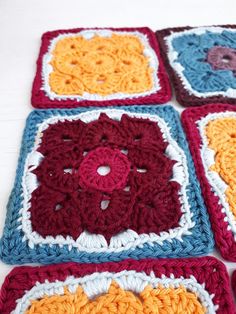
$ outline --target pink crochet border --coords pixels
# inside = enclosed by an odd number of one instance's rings
[[[144,34],[148,37],[149,43],[156,53],[159,61],[158,76],[161,89],[155,93],[147,96],[137,97],[133,98],[119,99],[99,101],[82,100],[78,102],[75,100],[68,99],[64,100],[57,100],[59,99],[52,100],[47,96],[43,90],[41,90],[42,84],[42,63],[44,54],[46,53],[51,40],[61,34],[72,33],[76,33],[86,29],[103,29],[101,28],[81,28],[65,30],[58,30],[44,33],[42,37],[42,42],[39,55],[37,62],[37,69],[35,78],[33,84],[32,92],[32,96],[31,100],[33,107],[40,108],[70,108],[90,106],[105,106],[122,105],[145,104],[160,104],[168,102],[171,98],[171,90],[169,81],[168,76],[166,72],[161,58],[159,46],[155,36],[155,33],[145,26],[140,28],[102,28],[117,31],[138,31]]]
[[[205,288],[210,294],[214,294],[213,303],[219,306],[217,314],[234,314],[234,308],[233,301],[230,289],[229,276],[223,263],[212,257],[205,257],[201,258],[173,259],[161,259],[159,260],[149,259],[141,261],[128,260],[117,263],[89,264],[68,263],[55,265],[36,267],[25,266],[14,268],[6,278],[1,290],[0,299],[0,312],[3,314],[8,314],[16,307],[16,300],[22,297],[26,291],[32,288],[36,282],[44,282],[46,278],[50,283],[57,279],[62,280],[71,275],[79,277],[96,272],[108,271],[113,272],[119,272],[125,270],[135,270],[140,272],[144,272],[148,274],[153,271],[156,277],[161,277],[161,275],[165,275],[169,277],[172,273],[176,277],[182,276],[188,279],[192,274],[200,284],[205,283]]]
[[[180,77],[172,67],[169,62],[168,55],[167,56],[168,49],[167,45],[165,41],[165,37],[171,35],[172,33],[176,33],[188,30],[198,28],[196,27],[185,26],[187,27],[181,27],[169,28],[161,30],[156,31],[156,36],[158,40],[160,46],[161,52],[162,58],[163,56],[164,63],[168,72],[174,88],[176,94],[176,98],[178,102],[182,105],[186,107],[194,106],[198,106],[208,104],[217,103],[236,104],[236,98],[225,97],[220,95],[218,96],[214,96],[203,98],[205,97],[198,97],[189,93],[189,92],[184,86]],[[236,25],[212,25],[212,26],[228,28],[236,28]]]
[[[219,198],[213,193],[210,185],[206,177],[200,153],[200,148],[202,143],[199,131],[197,127],[196,122],[208,114],[211,113],[223,112],[227,110],[236,112],[236,107],[231,105],[223,104],[211,104],[202,107],[198,107],[186,109],[182,114],[181,118],[183,126],[185,130],[194,162],[197,174],[205,201],[209,213],[216,244],[222,256],[227,260],[231,261],[236,262],[236,242],[233,235],[232,231],[228,230],[227,231],[228,223],[224,221],[225,214],[222,211],[222,205],[219,204]]]

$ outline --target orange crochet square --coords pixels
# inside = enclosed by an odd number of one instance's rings
[[[83,95],[84,93],[97,94],[102,96],[111,95],[116,93],[133,94],[146,92],[151,90],[153,86],[153,70],[149,63],[149,59],[144,53],[144,47],[140,39],[134,35],[122,35],[114,33],[109,37],[105,37],[96,35],[89,39],[79,36],[70,36],[59,39],[56,43],[52,52],[52,57],[51,64],[53,69],[49,77],[49,84],[52,91],[58,95]]]
[[[218,118],[208,123],[206,127],[206,134],[209,143],[209,147],[214,150],[215,154],[215,163],[211,166],[210,170],[217,172],[220,177],[227,186],[225,193],[225,195],[231,211],[236,219],[236,154],[236,118],[230,117]]]

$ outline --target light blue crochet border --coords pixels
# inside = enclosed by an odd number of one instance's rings
[[[104,108],[82,108],[67,110],[34,110],[27,119],[23,137],[14,186],[8,202],[7,213],[3,236],[0,242],[0,258],[5,262],[11,264],[20,264],[32,262],[47,264],[72,261],[90,263],[97,263],[111,261],[119,261],[128,258],[139,259],[143,258],[160,257],[164,258],[171,257],[183,257],[204,255],[211,251],[214,246],[214,242],[208,215],[203,201],[199,184],[195,172],[192,160],[181,125],[178,113],[170,105],[158,106],[153,105],[151,106],[140,106],[112,107],[119,109],[127,110],[131,112],[139,112],[159,115],[162,118],[167,122],[171,129],[171,133],[181,148],[185,151],[188,163],[190,182],[187,192],[193,215],[192,219],[196,222],[192,230],[192,235],[183,236],[183,242],[174,238],[171,242],[164,240],[163,245],[157,244],[145,244],[139,247],[116,253],[89,253],[73,248],[70,252],[66,245],[61,248],[57,245],[50,246],[45,244],[41,246],[37,245],[32,249],[27,245],[28,241],[22,241],[23,234],[22,230],[17,229],[20,224],[18,220],[20,216],[19,210],[22,206],[23,197],[21,185],[22,178],[26,156],[32,149],[38,124],[41,124],[44,120],[56,115],[74,115],[85,111]]]

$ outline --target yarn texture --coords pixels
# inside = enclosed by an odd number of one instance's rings
[[[45,33],[42,37],[42,44],[37,64],[37,71],[32,90],[32,105],[39,108],[73,108],[79,106],[97,106],[166,103],[171,97],[170,85],[160,55],[158,44],[154,34],[149,28],[143,28],[121,28],[83,29],[61,30]]]
[[[148,57],[144,55],[144,47],[137,37],[133,35],[116,35],[113,33],[109,38],[96,35],[90,39],[86,40],[83,36],[73,37],[67,37],[58,41],[52,51],[52,60],[53,72],[50,73],[49,84],[51,88],[55,93],[60,95],[67,94],[77,94],[81,95],[85,92],[93,94],[106,95],[113,94],[118,92],[129,93],[138,93],[145,92],[151,89],[153,84],[151,73],[153,69],[150,67]]]
[[[117,263],[105,263],[97,265],[89,264],[67,263],[41,267],[19,267],[14,269],[6,278],[0,293],[0,310],[2,314],[29,314],[58,313],[62,314],[83,313],[137,313],[162,314],[166,313],[175,314],[184,313],[197,314],[234,314],[235,310],[229,284],[229,278],[224,264],[212,257],[206,257],[195,259],[169,259],[135,261],[129,260]]]
[[[236,271],[234,271],[232,275],[231,281],[232,289],[233,290],[235,297],[236,295]]]
[[[206,106],[202,108],[194,108],[185,110],[182,116],[182,121],[190,144],[190,148],[195,164],[196,169],[210,217],[214,233],[217,246],[224,258],[231,261],[236,261],[236,249],[235,198],[235,149],[236,145],[235,136],[236,114],[234,106],[219,104],[215,104]]]
[[[9,202],[6,223],[0,245],[0,257],[7,263],[41,262],[47,264],[64,261],[96,262],[114,261],[130,258],[140,259],[147,257],[169,257],[201,255],[212,250],[214,243],[207,213],[203,203],[199,186],[177,112],[170,106],[138,106],[132,107],[81,109],[61,111],[54,110],[34,111],[28,118],[24,135],[16,180]]]
[[[196,27],[197,28],[186,27],[166,29],[156,32],[168,70],[173,81],[177,99],[183,106],[192,106],[210,103],[223,103],[236,104],[236,72],[235,68],[236,62],[236,25],[224,25],[222,26]]]

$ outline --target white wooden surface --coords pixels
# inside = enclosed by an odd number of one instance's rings
[[[7,200],[13,183],[22,133],[26,117],[32,109],[30,102],[31,87],[35,72],[35,63],[39,50],[41,33],[50,30],[79,27],[112,26],[117,27],[128,26],[132,27],[139,26],[148,26],[154,30],[169,27],[191,25],[232,24],[236,22],[236,5],[235,0],[159,0],[52,0],[0,0],[0,236],[2,232],[6,213]],[[0,286],[6,275],[12,268],[0,262]],[[236,267],[233,263],[227,263],[229,271]]]

